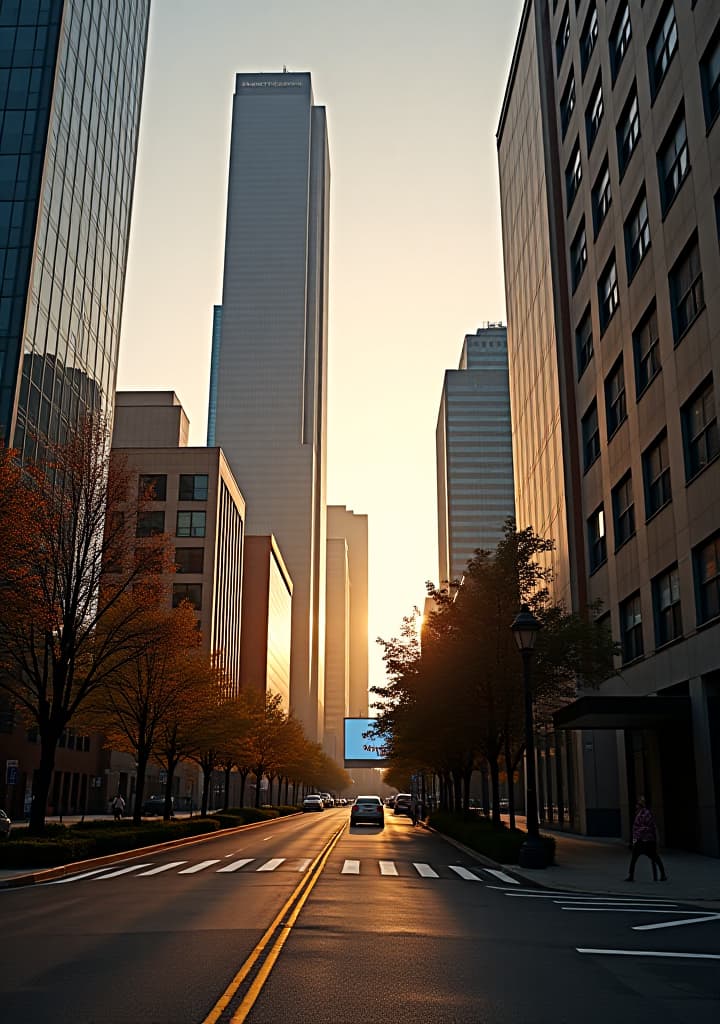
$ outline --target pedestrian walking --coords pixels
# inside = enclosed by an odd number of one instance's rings
[[[113,811],[114,817],[116,821],[121,819],[125,808],[125,803],[124,799],[120,793],[118,793],[113,800],[111,806]]]
[[[667,877],[663,863],[657,851],[657,830],[654,816],[646,804],[645,798],[641,796],[637,800],[635,816],[632,829],[632,852],[628,875],[626,881],[633,882],[636,863],[639,857],[644,854],[652,861],[653,882],[658,880],[657,873],[659,868],[660,874],[660,881],[667,881]]]

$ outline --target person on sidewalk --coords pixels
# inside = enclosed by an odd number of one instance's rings
[[[120,793],[118,793],[112,802],[112,808],[115,820],[117,821],[121,819],[123,815],[125,807],[125,803],[124,799]]]
[[[657,870],[660,869],[660,881],[668,881],[663,863],[657,851],[657,831],[654,816],[646,804],[645,798],[641,796],[637,799],[636,812],[632,829],[632,852],[628,875],[626,881],[633,882],[635,868],[638,858],[644,854],[650,858],[652,864],[653,880],[657,882]]]

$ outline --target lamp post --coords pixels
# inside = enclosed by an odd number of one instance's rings
[[[527,837],[519,853],[519,865],[528,868],[542,868],[546,867],[544,847],[539,835],[533,721],[533,700],[531,686],[531,665],[537,634],[541,626],[527,605],[522,605],[520,611],[511,625],[514,639],[522,658],[525,714],[526,780],[526,819]]]

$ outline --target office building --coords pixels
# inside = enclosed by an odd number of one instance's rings
[[[237,74],[233,105],[221,322],[211,378],[217,385],[215,409],[211,411],[215,441],[223,448],[247,499],[249,533],[275,536],[293,582],[291,678],[291,705],[312,740],[322,739],[324,687],[324,606],[326,538],[326,376],[329,168],[325,109],[314,105],[310,77],[307,73],[251,74]]]
[[[328,536],[326,566],[326,598],[327,606],[325,660],[325,693],[323,745],[326,753],[341,764],[344,756],[344,719],[350,715],[351,583],[350,579],[348,546],[345,537],[333,539]]]
[[[282,710],[289,713],[290,701],[291,622],[293,585],[275,538],[271,535],[267,536],[246,535],[244,549],[240,690],[280,696]]]
[[[330,541],[344,541],[347,549],[347,569],[349,580],[349,673],[348,696],[349,717],[366,717],[368,713],[368,586],[368,518],[366,514],[358,514],[344,506],[328,505],[327,513],[328,558],[330,549]],[[326,659],[329,655],[328,648],[334,641],[330,623],[329,596],[328,599],[328,641],[326,645]]]
[[[42,453],[45,440],[64,441],[86,413],[99,410],[111,417],[114,396],[150,5],[149,0],[110,4],[95,0],[48,0],[42,3],[3,3],[0,15],[0,443],[15,445],[26,459]]]
[[[488,325],[465,337],[458,369],[445,372],[436,433],[439,563],[440,586],[460,579],[476,549],[494,549],[502,536],[504,522],[514,514],[513,469],[506,330],[503,325]]]
[[[578,611],[602,601],[601,617],[622,647],[617,676],[554,715],[557,733],[546,738],[556,769],[541,772],[547,814],[571,792],[571,823],[587,833],[628,836],[634,799],[643,793],[654,807],[664,842],[720,856],[720,458],[717,411],[720,396],[720,262],[717,245],[720,202],[720,13],[715,0],[644,3],[639,0],[526,0],[498,128],[517,520],[555,538],[556,595]]]

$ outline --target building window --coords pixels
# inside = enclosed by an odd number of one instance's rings
[[[627,416],[623,361],[621,355],[614,365],[605,382],[605,394],[608,440],[612,437],[619,427],[625,420]]]
[[[588,151],[589,153],[597,136],[604,112],[604,105],[601,76],[599,75],[588,106],[586,112],[586,127]]]
[[[632,35],[632,30],[628,3],[624,2],[620,7],[611,31],[610,42],[610,53],[613,82],[617,76],[620,67],[627,52]]]
[[[136,537],[148,537],[157,535],[163,533],[165,528],[165,513],[162,511],[138,512],[136,527]]]
[[[651,91],[654,98],[657,94],[667,71],[678,44],[677,28],[673,3],[669,1],[663,9],[650,40],[648,51]]]
[[[636,148],[640,135],[639,111],[636,87],[634,82],[633,87],[622,111],[617,129],[618,156],[620,173],[624,173]]]
[[[177,607],[184,601],[188,601],[198,612],[202,607],[202,585],[195,583],[187,583],[185,584],[173,584],[172,603],[173,608]]]
[[[680,586],[678,567],[674,565],[656,577],[652,582],[653,602],[655,624],[656,646],[660,647],[682,636],[683,631],[681,609]]]
[[[650,246],[650,234],[646,194],[644,187],[635,202],[628,218],[625,223],[625,238],[628,279],[632,278]]]
[[[580,44],[581,66],[583,78],[588,67],[598,39],[598,16],[595,4],[593,4],[586,19],[580,38]]]
[[[709,130],[720,112],[720,25],[718,25],[708,46],[701,60],[700,68],[706,125]]]
[[[716,535],[696,548],[693,554],[696,586],[697,618],[698,626],[720,615],[720,533]]]
[[[177,573],[202,573],[204,564],[204,551],[203,547],[198,547],[182,548],[178,547],[175,551],[175,564]]]
[[[597,404],[594,399],[588,410],[582,418],[582,436],[584,459],[584,468],[586,472],[600,455],[600,440],[597,409]]]
[[[704,296],[703,279],[700,263],[697,235],[695,233],[670,272],[669,279],[674,338],[676,345],[705,307]]]
[[[179,500],[207,500],[208,494],[208,474],[181,474],[179,480],[179,491],[178,496]]]
[[[601,167],[601,169],[592,191],[592,205],[595,236],[597,237],[601,226],[605,220],[611,204],[611,181],[608,161],[606,157]]]
[[[177,511],[176,535],[179,537],[205,537],[206,533],[206,511]]]
[[[681,107],[673,122],[671,127],[664,140],[658,156],[658,169],[663,213],[665,214],[673,201],[690,170],[689,155],[684,111]]]
[[[670,502],[672,496],[667,435],[664,430],[643,454],[642,459],[644,483],[646,519],[649,519]]]
[[[644,651],[642,631],[642,620],[640,594],[639,590],[620,604],[620,617],[622,658],[623,664],[631,662],[643,656]]]
[[[638,399],[661,369],[656,307],[654,302],[640,322],[633,335],[633,346],[635,363],[636,383],[636,395]]]
[[[562,138],[564,139],[576,104],[576,93],[574,71],[571,69],[567,83],[561,98],[560,106]]]
[[[567,165],[565,174],[566,180],[567,204],[568,213],[571,208],[579,187],[582,180],[582,167],[579,140],[576,140],[569,163]]]
[[[604,509],[602,505],[590,516],[587,522],[590,569],[591,573],[597,570],[607,559],[607,548]]]
[[[556,50],[557,72],[559,74],[562,63],[568,44],[570,37],[570,22],[568,6],[566,6],[561,19],[560,26],[556,40]]]
[[[710,377],[698,390],[684,406],[681,412],[683,428],[687,481],[691,480],[720,454],[720,440],[718,434],[717,420],[712,377]]]
[[[580,378],[589,364],[593,356],[593,343],[591,313],[590,306],[588,306],[585,311],[575,333],[578,370],[578,378]]]
[[[139,483],[138,492],[140,499],[158,501],[166,501],[166,491],[167,479],[166,475],[139,475]]]
[[[635,534],[635,522],[632,480],[631,472],[628,472],[613,489],[612,494],[615,546],[616,551]]]
[[[619,304],[619,300],[615,254],[613,253],[598,283],[598,293],[600,308],[600,319],[601,333],[605,331]]]
[[[572,286],[574,292],[584,272],[587,262],[587,243],[584,218],[571,245],[571,266]]]

